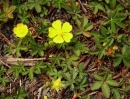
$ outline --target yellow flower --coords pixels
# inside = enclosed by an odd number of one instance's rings
[[[63,43],[64,41],[68,43],[69,41],[70,43],[71,38],[72,40],[73,34],[71,33],[72,27],[73,26],[69,24],[71,23],[66,22],[62,24],[63,23],[59,20],[57,20],[52,23],[52,27],[49,28],[49,32],[48,36],[51,38],[53,38],[53,42],[58,43]]]
[[[44,96],[44,99],[48,99],[48,97],[46,96]]]
[[[103,44],[101,45],[106,46],[107,44],[107,42],[103,42]]]
[[[26,25],[22,23],[18,23],[16,27],[13,28],[13,31],[16,36],[21,38],[26,36],[27,32],[28,34],[28,29],[27,25]]]
[[[113,48],[113,50],[118,50],[118,46],[116,45],[114,45]]]
[[[57,92],[62,88],[64,87],[64,84],[61,83],[61,78],[56,79],[58,80],[52,81],[52,89],[56,90]]]

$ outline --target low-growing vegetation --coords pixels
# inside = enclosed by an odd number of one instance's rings
[[[0,0],[0,99],[129,99],[130,83],[130,73],[129,71],[130,65],[130,1],[128,0]]]

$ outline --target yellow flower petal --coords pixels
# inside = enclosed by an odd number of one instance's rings
[[[14,34],[17,34],[18,31],[17,27],[14,27],[13,30]]]
[[[63,43],[64,42],[64,38],[63,40],[62,36],[58,35],[55,37],[54,36],[53,42],[58,43]]]
[[[46,96],[44,96],[44,99],[48,99],[48,97]]]
[[[27,25],[22,24],[24,23],[19,23],[19,25],[18,23],[16,27],[14,27],[13,31],[16,36],[21,38],[26,36],[27,32],[28,34],[28,29]]]
[[[63,38],[65,42],[70,42],[70,40],[71,40],[73,36],[72,33],[64,33]]]
[[[18,25],[17,23],[17,27],[22,28],[23,27],[23,23],[19,23]]]
[[[74,34],[70,33],[72,29],[72,25],[68,22],[65,22],[62,26],[62,22],[59,20],[57,20],[52,23],[52,27],[49,28],[49,32],[48,36],[51,38],[53,38],[53,42],[57,43],[70,42],[71,38],[72,40],[73,35]]]
[[[57,20],[53,22],[52,25],[52,26],[55,30],[60,31],[61,29],[62,22],[59,20]]]
[[[61,88],[65,87],[64,86],[61,81],[61,78],[56,79],[58,80],[52,81],[52,89],[56,90],[58,92]]]
[[[72,25],[69,24],[71,23],[65,22],[62,27],[62,31],[65,32],[69,32],[67,33],[71,32],[72,28]]]
[[[48,36],[51,38],[55,37],[57,34],[55,29],[51,27],[49,28],[49,32]]]

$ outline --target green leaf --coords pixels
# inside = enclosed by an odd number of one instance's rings
[[[116,0],[110,0],[110,6],[113,10],[116,6]]]
[[[123,56],[127,59],[130,59],[130,57],[129,50],[130,50],[128,46],[126,45],[124,45],[121,51],[122,51]]]
[[[101,11],[105,11],[104,6],[103,8],[102,4],[98,4],[98,9],[103,10]]]
[[[94,31],[90,33],[94,36],[94,37],[103,38],[105,37],[101,34],[97,32]]]
[[[121,11],[125,8],[120,4],[119,4],[117,5],[116,6],[116,10]]]
[[[28,49],[28,47],[26,46],[20,46],[18,47],[20,50],[27,51]]]
[[[91,51],[88,53],[93,55],[96,54],[96,55],[100,53],[102,51],[100,50],[94,50],[96,51]]]
[[[105,81],[102,86],[102,91],[105,97],[108,98],[110,97],[110,89],[107,83]]]
[[[100,88],[102,86],[103,82],[104,81],[97,81],[93,83],[91,87],[91,90],[96,90]]]
[[[82,27],[85,27],[88,23],[88,18],[85,16],[83,16],[81,24]]]
[[[121,99],[119,91],[117,89],[113,89],[113,91],[114,99]]]
[[[2,77],[4,78],[0,78],[0,83],[4,86],[6,86],[6,83],[10,81],[9,80],[7,77]]]
[[[84,31],[87,31],[92,29],[93,27],[93,25],[92,24],[88,24],[84,27]]]
[[[41,12],[41,5],[37,4],[36,3],[35,8],[38,13]]]
[[[125,87],[124,91],[126,92],[130,92],[130,85],[129,85]]]
[[[130,61],[125,58],[123,58],[123,61],[124,65],[130,68]]]
[[[106,25],[110,23],[112,21],[109,19],[107,20],[102,24]]]
[[[13,97],[9,96],[4,99],[13,99]]]
[[[114,63],[113,64],[115,67],[119,65],[122,61],[122,57],[120,55],[118,58],[117,56],[115,60],[114,58]]]
[[[119,83],[113,80],[107,80],[106,83],[111,86],[119,86]]]
[[[94,7],[93,13],[96,14],[98,11],[98,7]]]
[[[29,70],[29,74],[28,74],[30,79],[33,79],[34,75],[33,74],[33,68],[32,66]]]
[[[38,52],[37,50],[33,50],[31,53],[32,56],[36,55]]]
[[[110,22],[112,23],[110,23],[112,31],[115,32],[116,31],[116,27],[113,21]]]
[[[107,30],[104,26],[101,25],[100,28],[102,35],[106,37],[107,35],[106,36]]]
[[[114,23],[123,28],[125,28],[125,24],[121,22],[118,20],[116,21],[114,21]]]
[[[41,56],[44,56],[44,52],[40,50],[39,52],[38,50],[38,54]]]
[[[104,56],[102,55],[105,55],[105,49],[102,49],[100,54],[99,52],[98,59],[100,59]]]
[[[96,44],[96,46],[100,49],[102,49],[102,46],[98,37],[95,37],[94,40]]]
[[[76,69],[74,70],[72,70],[72,80],[76,79],[76,78],[78,74],[78,70]]]
[[[104,1],[108,4],[110,1],[111,0],[106,0]]]
[[[99,74],[94,74],[94,78],[97,80],[103,80],[104,78],[98,75]]]

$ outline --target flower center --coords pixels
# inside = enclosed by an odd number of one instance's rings
[[[63,37],[65,34],[66,33],[62,32],[58,35],[61,36]]]

